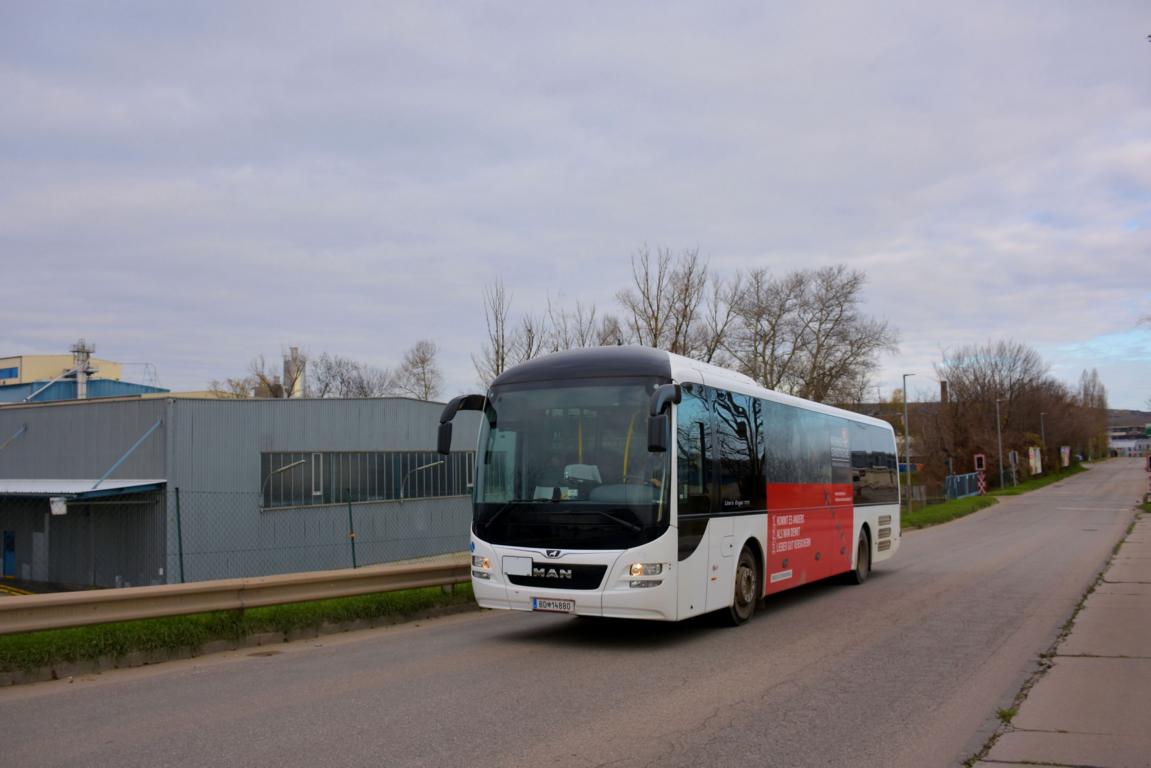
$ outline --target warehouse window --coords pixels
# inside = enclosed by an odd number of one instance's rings
[[[356,502],[469,495],[474,482],[474,452],[455,452],[446,457],[431,451],[403,452],[270,452],[261,454],[261,505],[266,508],[334,504]]]

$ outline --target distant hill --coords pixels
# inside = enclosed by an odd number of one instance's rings
[[[1133,426],[1142,426],[1147,424],[1151,424],[1151,412],[1147,411],[1113,409],[1109,409],[1108,414],[1108,427]]]

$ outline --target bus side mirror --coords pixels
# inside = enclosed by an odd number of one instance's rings
[[[648,451],[653,452],[666,452],[668,448],[668,437],[670,422],[668,412],[672,404],[678,404],[682,398],[682,391],[679,384],[663,384],[652,393],[649,404],[648,437]]]
[[[459,410],[483,410],[486,400],[485,395],[461,395],[453,399],[446,405],[441,415],[437,439],[437,452],[442,455],[450,455],[452,432],[452,421]]]
[[[662,453],[668,450],[667,438],[669,423],[669,415],[665,413],[654,417],[650,417],[648,421],[648,451]]]
[[[451,421],[439,424],[437,442],[437,452],[445,456],[450,454],[452,434],[452,425]]]

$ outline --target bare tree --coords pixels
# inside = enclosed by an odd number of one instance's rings
[[[291,357],[285,351],[282,375],[270,367],[262,354],[253,359],[249,365],[248,374],[243,377],[226,379],[222,382],[213,379],[209,388],[217,397],[239,399],[255,397],[260,398],[285,399],[302,394],[302,385],[305,374],[307,357],[293,347]]]
[[[734,302],[735,322],[725,341],[725,346],[741,370],[768,388],[780,390],[793,375],[793,362],[799,352],[799,311],[806,292],[807,272],[794,272],[779,280],[773,280],[765,269],[757,269],[750,273]]]
[[[666,341],[666,350],[683,355],[698,356],[696,347],[700,342],[700,308],[703,303],[709,281],[708,264],[700,258],[698,248],[683,251],[676,260],[670,276],[666,304],[670,307],[669,337]]]
[[[576,302],[574,312],[556,305],[549,299],[547,312],[551,333],[550,346],[553,351],[581,348],[598,345],[601,334],[596,325],[597,309],[594,304],[585,307],[580,301]]]
[[[512,355],[511,363],[519,363],[537,357],[545,352],[549,345],[549,333],[547,317],[525,314],[520,318],[520,322],[513,335],[510,344]]]
[[[254,384],[248,376],[239,378],[227,378],[223,380],[212,380],[209,386],[209,391],[216,397],[222,399],[248,399],[254,397]]]
[[[858,307],[866,275],[842,265],[815,270],[797,271],[774,280],[765,269],[753,270],[742,283],[737,276],[725,296],[731,314],[726,324],[714,323],[721,335],[723,347],[741,370],[761,382],[764,386],[821,402],[859,402],[880,353],[894,348],[898,335],[885,322],[865,316]]]
[[[712,277],[705,299],[701,326],[691,344],[692,353],[704,362],[726,365],[730,362],[725,345],[729,332],[737,321],[739,300],[743,293],[743,275],[738,271],[729,281],[717,276]]]
[[[596,331],[596,344],[600,346],[623,345],[625,337],[625,332],[619,320],[615,315],[606,314],[601,317],[600,322]]]
[[[342,356],[323,353],[311,361],[310,382],[312,395],[321,398],[360,398],[383,397],[392,394],[391,373],[386,369],[377,368]]]
[[[1095,371],[1083,372],[1078,392],[1050,376],[1046,364],[1034,349],[1016,341],[1001,341],[967,346],[945,353],[943,361],[935,366],[937,377],[947,382],[948,398],[928,409],[923,416],[912,419],[913,428],[920,428],[916,440],[926,464],[940,476],[946,467],[958,472],[971,471],[972,456],[978,452],[988,455],[992,468],[998,466],[1000,440],[1004,449],[1003,463],[1008,467],[1007,452],[1016,451],[1023,455],[1030,446],[1046,449],[1045,468],[1055,467],[1058,446],[1069,446],[1074,454],[1097,456],[1106,452],[1106,390]]]
[[[867,280],[865,274],[842,265],[820,269],[810,273],[807,291],[800,312],[798,380],[794,383],[795,393],[802,397],[820,402],[850,402],[858,398],[876,364],[878,353],[896,348],[897,336],[886,322],[863,316],[859,310],[860,291]]]
[[[656,254],[654,263],[649,249],[645,246],[631,259],[633,282],[633,287],[617,292],[617,299],[626,312],[630,331],[634,339],[643,346],[664,347],[667,336],[667,328],[670,324],[669,287],[673,256],[671,252],[661,248]]]
[[[424,400],[432,400],[439,396],[442,387],[443,377],[436,359],[438,352],[438,345],[428,340],[420,340],[406,352],[393,380],[393,386],[396,392]]]
[[[480,380],[485,386],[504,371],[512,358],[512,340],[509,336],[508,323],[512,299],[505,289],[502,279],[498,279],[484,287],[484,310],[488,339],[479,356],[472,355],[473,364]]]
[[[1088,456],[1093,459],[1105,456],[1107,451],[1108,439],[1107,409],[1108,405],[1106,390],[1096,369],[1089,371],[1083,370],[1080,379],[1079,402],[1083,421],[1082,428],[1086,437]]]

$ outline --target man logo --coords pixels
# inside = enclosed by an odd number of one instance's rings
[[[541,567],[535,568],[532,569],[532,576],[536,578],[553,579],[559,579],[572,580],[572,571],[568,569],[545,568]]]
[[[546,556],[553,559],[561,556],[561,550],[555,549],[546,550]]]

